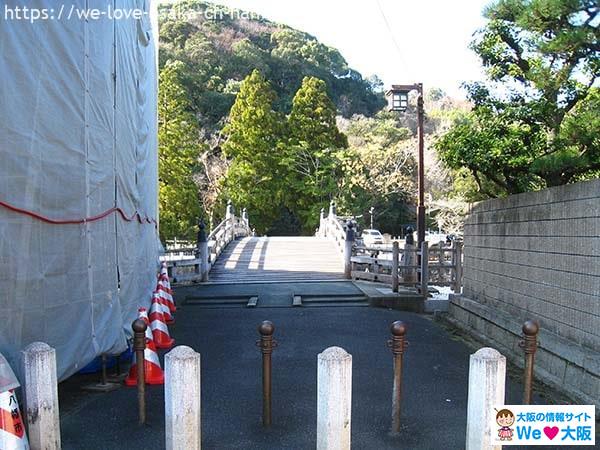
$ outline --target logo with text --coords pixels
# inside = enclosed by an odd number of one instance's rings
[[[493,421],[492,430],[493,443],[500,445],[529,445],[578,446],[595,445],[595,405],[503,405],[495,408],[491,420]]]

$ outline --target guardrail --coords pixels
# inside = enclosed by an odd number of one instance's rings
[[[253,235],[249,225],[247,210],[243,208],[242,217],[235,216],[233,207],[230,200],[227,205],[226,218],[220,223],[206,236],[204,223],[200,221],[196,247],[175,248],[166,250],[160,260],[166,262],[169,276],[174,282],[197,281],[208,281],[210,270],[222,252],[230,242],[240,237]]]
[[[344,260],[344,272],[347,278],[380,282],[392,285],[393,290],[397,292],[399,284],[414,287],[424,295],[427,295],[429,285],[444,286],[451,286],[454,292],[460,292],[462,285],[462,242],[454,241],[449,245],[442,242],[429,246],[429,242],[423,242],[420,248],[416,248],[414,244],[409,240],[402,245],[396,241],[390,246],[365,246],[355,245],[354,231],[350,222],[345,223],[337,216],[335,204],[332,200],[327,217],[321,209],[319,229],[315,232],[317,236],[324,237],[334,241]]]

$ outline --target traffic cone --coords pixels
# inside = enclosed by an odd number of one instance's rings
[[[146,340],[147,341],[153,341],[153,334],[150,325],[149,317],[146,308],[140,307],[138,310],[138,318],[143,320],[146,324],[147,326],[145,334]]]
[[[146,308],[139,308],[139,318],[145,321],[148,326],[146,330],[146,346],[144,352],[144,366],[145,384],[158,385],[164,384],[164,374],[160,364],[160,362],[154,341]],[[132,359],[132,364],[128,376],[125,380],[125,386],[137,386],[137,367],[136,354],[134,351]]]
[[[167,303],[160,295],[158,291],[153,292],[153,303],[155,299],[156,299],[163,314],[166,323],[169,325],[173,324],[175,322],[174,317],[171,313],[170,309]]]
[[[160,274],[158,278],[158,283],[162,288],[164,290],[169,294],[172,295],[173,293],[168,278],[164,275]]]
[[[168,271],[167,267],[167,263],[163,261],[161,265],[160,274],[162,276],[166,277],[167,282],[169,282]]]
[[[175,341],[170,337],[168,327],[165,321],[162,310],[162,306],[157,298],[154,298],[151,306],[149,318],[150,322],[150,326],[156,347],[162,349],[168,349],[172,347]]]
[[[169,293],[170,289],[167,290],[167,289],[161,282],[159,278],[156,289],[161,297],[163,299],[164,299],[169,308],[172,313],[176,311],[176,308],[172,293]]]
[[[5,450],[30,450],[23,420],[19,408],[18,402],[14,390],[10,390],[0,393],[0,449]]]

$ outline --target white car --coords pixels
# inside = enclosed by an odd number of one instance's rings
[[[384,244],[384,239],[380,231],[373,229],[366,229],[362,231],[361,237],[365,246],[375,245],[379,245]]]

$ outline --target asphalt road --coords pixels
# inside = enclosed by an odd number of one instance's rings
[[[317,355],[329,346],[341,346],[353,355],[352,449],[463,449],[465,440],[468,365],[471,349],[427,316],[392,310],[358,307],[282,308],[210,308],[186,305],[178,310],[171,333],[178,343],[190,346],[202,354],[202,449],[314,449],[316,444],[316,377]],[[123,387],[108,394],[84,394],[79,387],[91,377],[77,376],[60,385],[62,441],[64,449],[164,449],[163,387],[148,386],[148,425],[137,425],[136,389]],[[392,372],[392,354],[386,343],[389,338],[389,325],[396,320],[404,320],[408,327],[407,336],[410,344],[405,354],[402,417],[403,430],[399,436],[390,436]],[[258,338],[257,325],[266,318],[276,325],[275,337],[279,344],[273,355],[273,426],[268,431],[261,427],[261,355],[255,343]],[[508,379],[507,402],[519,403],[521,387],[517,381]]]

